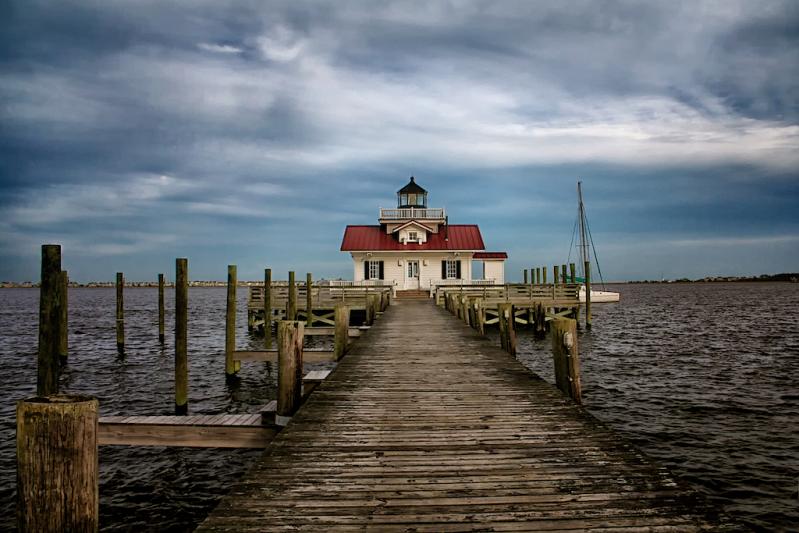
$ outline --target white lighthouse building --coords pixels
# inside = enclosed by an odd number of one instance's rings
[[[352,255],[355,283],[363,283],[373,280],[377,283],[392,286],[396,292],[407,291],[432,290],[437,284],[468,284],[480,280],[486,283],[504,284],[505,252],[486,252],[479,226],[471,224],[449,224],[444,208],[428,208],[427,193],[411,176],[409,183],[397,192],[397,209],[380,209],[377,225],[348,225],[340,249]],[[482,262],[482,272],[473,273],[473,261]]]

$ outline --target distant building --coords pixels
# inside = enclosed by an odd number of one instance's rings
[[[504,252],[485,252],[485,247],[478,225],[449,224],[444,208],[429,208],[427,200],[427,191],[415,182],[415,178],[411,177],[410,182],[397,192],[397,209],[380,209],[378,225],[348,225],[345,231],[340,250],[351,253],[354,270],[354,281],[360,284],[371,281],[391,285],[397,290],[429,290],[438,284],[467,284],[476,280],[472,268],[472,260],[483,261],[482,277],[490,283],[504,284],[504,265],[508,255]]]

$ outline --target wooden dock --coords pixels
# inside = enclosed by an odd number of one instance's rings
[[[428,301],[406,301],[393,306],[361,338],[268,447],[261,459],[199,527],[200,531],[398,531],[429,532],[462,531],[731,531],[735,528],[718,522],[704,502],[603,424],[478,333]]]

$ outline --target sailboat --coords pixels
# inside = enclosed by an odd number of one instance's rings
[[[585,264],[590,264],[591,258],[590,250],[593,244],[588,227],[582,193],[581,183],[579,180],[577,184],[578,200],[579,204],[577,225],[579,230],[579,244],[578,246],[581,259],[580,266],[582,272]],[[592,303],[611,302],[618,302],[620,299],[620,294],[616,292],[601,290],[596,290],[592,287],[590,293],[590,299]],[[580,302],[586,302],[586,295],[585,278],[583,277],[577,279],[582,283],[580,287],[579,296]],[[597,262],[597,272],[599,272],[601,280],[601,270],[599,270]],[[594,256],[596,260],[596,252]]]

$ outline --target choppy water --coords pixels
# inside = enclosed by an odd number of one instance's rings
[[[594,305],[595,329],[580,334],[584,403],[594,413],[744,523],[759,531],[790,531],[799,523],[799,392],[795,384],[799,361],[799,286],[787,284],[710,284],[706,285],[622,285],[614,288],[622,293],[622,304]],[[71,289],[70,294],[70,364],[62,379],[62,390],[98,395],[102,414],[172,414],[173,345],[170,333],[163,348],[157,341],[155,288],[126,290],[126,355],[119,358],[114,339],[114,289]],[[184,531],[192,529],[261,452],[244,450],[102,447],[101,452],[101,526],[108,531]],[[238,385],[226,385],[224,377],[224,289],[190,289],[190,413],[252,412],[276,395],[276,371],[267,363],[244,363]],[[39,292],[32,289],[0,289],[0,440],[0,529],[13,529],[15,472],[14,401],[34,394]],[[551,382],[553,378],[549,338],[538,341],[521,331],[519,359]],[[247,334],[244,290],[239,291],[238,346],[258,348],[263,340]],[[171,324],[172,294],[167,292],[167,325]]]

